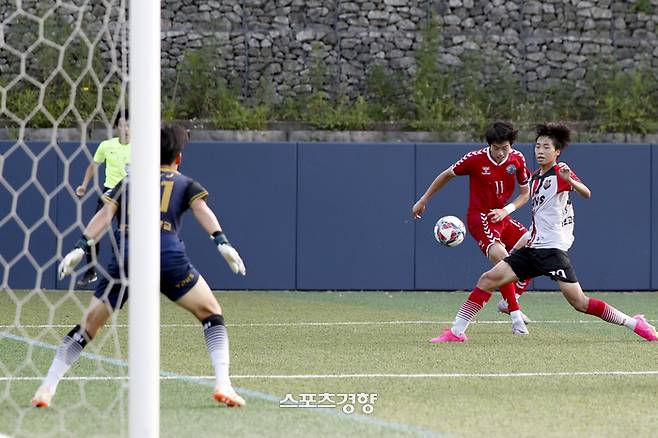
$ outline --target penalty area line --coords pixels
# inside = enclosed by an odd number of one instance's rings
[[[426,379],[467,378],[508,378],[531,377],[572,377],[595,376],[645,376],[658,375],[658,370],[630,371],[616,371],[583,371],[561,372],[529,372],[507,373],[419,373],[415,374],[381,373],[337,374],[302,374],[280,375],[232,375],[230,379],[260,379],[264,380],[277,379],[301,380],[306,379],[338,379],[377,378]],[[120,381],[129,380],[129,376],[66,376],[61,380],[80,381]],[[215,376],[195,376],[164,374],[160,376],[160,380],[181,380],[214,381]],[[24,377],[0,377],[0,381],[40,381],[44,377],[26,376]]]
[[[403,320],[399,321],[367,321],[307,322],[265,323],[243,323],[225,324],[229,327],[297,327],[320,326],[358,326],[381,325],[435,325],[452,324],[452,320],[448,321],[418,320]],[[530,324],[596,324],[603,323],[606,321],[594,320],[533,320]],[[0,325],[0,329],[25,328],[71,328],[72,324],[51,324],[23,325],[19,324],[5,325]],[[161,328],[176,328],[201,327],[200,324],[169,324],[165,323],[160,325]],[[471,321],[471,324],[501,324],[508,325],[512,322],[508,320],[489,320],[477,321]],[[108,324],[104,327],[124,328],[128,328],[129,324]],[[646,320],[650,322],[655,322],[658,320]]]

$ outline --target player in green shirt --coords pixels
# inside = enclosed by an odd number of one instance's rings
[[[126,175],[126,169],[130,162],[131,151],[129,127],[129,117],[128,110],[125,109],[117,115],[114,124],[114,128],[118,130],[119,136],[104,141],[100,143],[94,155],[93,160],[86,169],[83,181],[76,189],[76,194],[79,198],[84,196],[96,170],[100,164],[105,163],[105,177],[103,193],[115,187],[118,182]],[[83,276],[76,284],[78,288],[86,288],[91,283],[97,280],[97,275],[92,264],[92,251],[87,256],[88,269]],[[104,204],[99,195],[95,212],[98,212]],[[99,253],[99,243],[96,243],[94,255]]]

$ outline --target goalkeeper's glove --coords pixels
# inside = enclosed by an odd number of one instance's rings
[[[77,243],[75,248],[68,253],[60,263],[58,267],[58,276],[60,280],[64,278],[67,275],[71,274],[75,268],[86,254],[90,252],[90,241],[83,235],[81,239]]]
[[[220,253],[224,258],[233,272],[236,274],[246,275],[246,269],[244,264],[236,249],[232,247],[222,230],[214,233],[211,237],[216,245]]]

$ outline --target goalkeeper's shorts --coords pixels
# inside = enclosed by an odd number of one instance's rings
[[[165,295],[172,301],[176,301],[184,295],[195,286],[200,277],[199,273],[190,262],[185,252],[177,251],[162,251],[161,257],[160,290]]]
[[[160,291],[172,301],[176,301],[184,295],[195,286],[199,278],[200,274],[189,261],[185,252],[177,251],[163,251],[161,255]],[[107,267],[107,274],[102,274],[94,293],[95,297],[107,303],[114,309],[122,308],[128,298],[128,285],[122,285],[121,280],[120,269],[114,254],[111,261]],[[128,260],[126,256],[124,265],[127,276]]]

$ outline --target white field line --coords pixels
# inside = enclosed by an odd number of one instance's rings
[[[401,321],[349,321],[327,322],[297,322],[275,323],[245,323],[225,324],[229,327],[297,327],[320,326],[358,326],[381,325],[411,325],[452,324],[453,320],[447,321],[417,320],[403,320]],[[597,319],[589,320],[533,320],[530,324],[579,324],[604,323],[604,321]],[[70,328],[72,324],[56,324],[22,325],[11,324],[7,325],[0,325],[0,329],[25,328]],[[192,324],[165,324],[159,325],[163,328],[173,328],[200,327],[200,323]],[[510,320],[490,320],[476,321],[471,322],[471,324],[511,324]],[[128,328],[129,324],[109,324],[105,327]],[[649,320],[647,321],[654,322],[658,320]]]
[[[328,415],[333,417],[362,423],[371,426],[379,427],[390,430],[400,431],[409,434],[426,437],[443,437],[444,435],[421,427],[402,423],[398,423],[364,415],[356,414],[346,414],[341,411],[325,410],[317,411],[320,415]],[[197,379],[171,372],[160,371],[161,378],[176,380],[212,387],[214,386],[214,376],[208,376],[209,382],[204,379]],[[58,346],[32,339],[0,332],[0,338],[5,338],[46,349],[51,350],[56,350]],[[280,403],[281,399],[274,395],[246,388],[236,387],[235,389],[250,397],[256,398],[273,403]],[[128,363],[122,360],[95,354],[84,352],[80,356],[86,358],[112,364],[124,368],[128,368]],[[123,378],[127,379],[127,375]]]
[[[529,372],[507,373],[423,373],[415,374],[381,373],[337,374],[302,374],[280,375],[232,375],[230,379],[262,379],[266,380],[275,379],[279,380],[286,379],[292,380],[315,379],[344,379],[375,378],[424,379],[476,378],[508,378],[531,377],[572,377],[595,376],[645,376],[658,375],[658,370],[646,370],[644,371],[584,371],[562,372]],[[63,380],[78,381],[122,381],[129,380],[129,376],[72,376],[63,378]],[[161,375],[160,380],[205,380],[214,381],[216,376],[193,376],[171,375]],[[44,377],[0,377],[0,381],[41,381]]]

